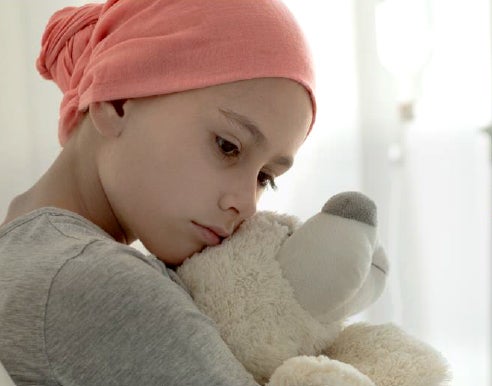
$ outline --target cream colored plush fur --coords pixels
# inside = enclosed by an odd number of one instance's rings
[[[285,216],[279,217],[271,213],[264,213],[243,225],[233,239],[225,240],[220,248],[210,248],[188,260],[179,268],[178,274],[191,292],[198,307],[216,322],[223,338],[236,356],[255,377],[260,383],[265,383],[285,359],[304,354],[319,353],[334,341],[341,329],[341,322],[326,326],[321,324],[304,311],[296,301],[289,283],[284,279],[278,261],[265,256],[275,256],[281,244],[295,228],[295,219]]]
[[[338,360],[348,362],[375,381],[378,386],[418,386],[441,385],[447,384],[450,380],[446,362],[442,356],[427,344],[416,339],[403,331],[394,324],[372,325],[361,323],[348,326],[342,332],[332,345],[326,351],[327,355]]]
[[[377,238],[376,223],[358,215],[370,202],[364,197],[352,194],[335,202],[334,210],[328,209],[316,215],[316,219],[302,224],[294,217],[267,212],[259,213],[244,223],[236,233],[217,247],[208,248],[189,259],[176,271],[191,293],[198,307],[215,321],[222,337],[238,359],[259,383],[274,386],[439,386],[447,379],[447,369],[444,359],[431,347],[411,337],[394,325],[371,326],[367,325],[352,325],[342,330],[343,322],[350,313],[359,311],[377,298],[384,286],[387,264]],[[306,298],[306,293],[320,299],[313,302]],[[292,253],[280,262],[277,258],[281,255]],[[288,246],[287,240],[295,242],[296,247]],[[323,237],[327,232],[338,237]],[[337,228],[337,218],[344,225]],[[338,310],[330,313],[332,307]],[[326,259],[330,264],[321,263]]]

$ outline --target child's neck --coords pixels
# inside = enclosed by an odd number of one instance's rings
[[[86,149],[79,149],[78,145],[68,144],[61,152],[48,170],[30,189],[14,198],[10,204],[6,217],[1,225],[5,225],[9,222],[34,210],[45,207],[55,207],[71,211],[86,218],[103,229],[117,241],[124,243],[130,243],[134,241],[128,239],[117,220],[103,190],[94,160],[96,155],[91,153]]]

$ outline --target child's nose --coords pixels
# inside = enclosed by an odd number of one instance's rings
[[[254,182],[244,180],[239,183],[229,185],[228,189],[222,196],[219,204],[222,210],[226,211],[231,210],[237,213],[241,219],[245,219],[253,215],[256,211],[257,200],[259,192],[256,177]]]

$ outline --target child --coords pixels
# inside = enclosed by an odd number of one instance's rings
[[[307,136],[314,121],[315,109],[312,68],[303,37],[289,11],[277,0],[109,0],[105,3],[61,10],[51,18],[44,35],[37,68],[44,77],[54,80],[64,93],[60,111],[59,139],[63,149],[51,167],[31,189],[15,198],[0,229],[0,360],[18,385],[255,385],[254,381],[226,347],[210,319],[199,312],[171,268],[205,247],[219,244],[253,214],[262,191],[291,166],[294,155]],[[128,245],[138,238],[155,257],[144,255]]]

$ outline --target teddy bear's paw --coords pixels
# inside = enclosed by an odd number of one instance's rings
[[[377,209],[375,203],[370,198],[359,192],[345,192],[332,196],[326,203],[321,211],[341,217],[354,220],[374,226],[377,226]]]
[[[326,354],[333,358],[350,364],[369,376],[379,386],[436,386],[447,385],[450,378],[449,366],[442,354],[426,343],[410,335],[394,324],[371,325],[364,323],[356,323],[345,328],[330,347],[326,350]]]
[[[281,366],[276,369],[267,386],[375,386],[373,382],[366,376],[350,365],[339,361],[329,359],[328,357],[322,355],[317,357],[311,356],[299,356],[286,360]]]

